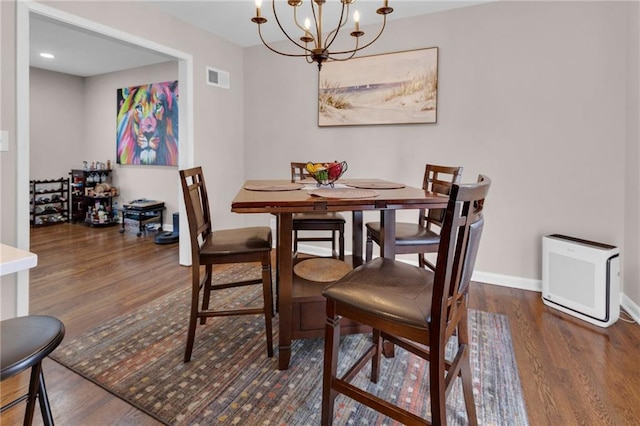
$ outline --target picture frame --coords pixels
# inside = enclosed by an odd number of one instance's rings
[[[438,62],[438,47],[419,49],[359,57],[343,61],[329,61],[324,63],[318,79],[318,127],[341,126],[437,123]]]
[[[116,154],[117,164],[124,165],[178,166],[179,140],[179,111],[178,107],[179,93],[178,80],[174,80],[120,88],[116,92]]]

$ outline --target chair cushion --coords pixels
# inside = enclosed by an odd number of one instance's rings
[[[322,293],[325,297],[347,304],[375,316],[417,327],[427,328],[431,313],[431,304],[434,275],[432,271],[427,270],[401,262],[384,258],[379,258],[358,267],[334,283],[325,287]]]
[[[29,315],[0,321],[0,361],[1,375],[0,380],[5,380],[35,365],[48,355],[62,342],[65,332],[64,324],[56,318],[50,316],[36,315]]]
[[[396,225],[396,245],[399,246],[422,245],[438,245],[440,239],[439,235],[415,223],[398,222]],[[367,230],[371,233],[373,238],[379,241],[380,238],[381,226],[380,222],[370,222],[366,223]]]
[[[345,219],[340,213],[334,212],[305,212],[303,213],[295,213],[292,215],[294,224],[297,221],[317,221],[328,222],[332,221],[336,223],[346,223]]]
[[[271,228],[267,227],[246,227],[244,228],[218,230],[211,233],[209,237],[200,248],[200,256],[221,256],[233,254],[251,253],[271,250],[272,240]]]

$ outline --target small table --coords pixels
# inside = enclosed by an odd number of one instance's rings
[[[159,222],[160,224],[159,230],[162,231],[164,206],[164,202],[155,200],[139,199],[141,200],[135,200],[127,204],[124,204],[120,210],[122,214],[121,226],[120,233],[124,233],[125,229],[125,219],[129,219],[137,221],[139,226],[138,237],[142,235],[143,230],[146,231],[147,224],[154,222]]]

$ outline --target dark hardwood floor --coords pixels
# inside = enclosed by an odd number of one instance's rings
[[[531,425],[640,425],[640,326],[620,321],[605,330],[550,309],[542,304],[539,293],[474,283],[471,292],[471,307],[508,316],[529,418]],[[70,339],[112,318],[127,313],[177,287],[189,285],[190,269],[178,265],[178,244],[166,245],[153,244],[153,233],[137,238],[135,227],[120,235],[117,228],[90,228],[83,225],[63,224],[33,229],[31,235],[31,250],[39,255],[38,266],[31,270],[31,313],[55,315],[66,324],[66,339]],[[59,425],[158,425],[156,421],[114,396],[55,362],[47,358],[44,368],[54,418]],[[2,402],[6,401],[27,385],[25,375],[1,383]],[[22,424],[23,404],[0,415],[0,425]],[[38,410],[35,415],[35,424],[43,424]]]

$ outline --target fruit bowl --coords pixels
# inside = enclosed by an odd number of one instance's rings
[[[345,173],[348,167],[346,161],[339,162],[336,161],[328,163],[318,163],[308,162],[306,166],[307,171],[317,182],[317,186],[329,186],[334,187],[334,183]]]

